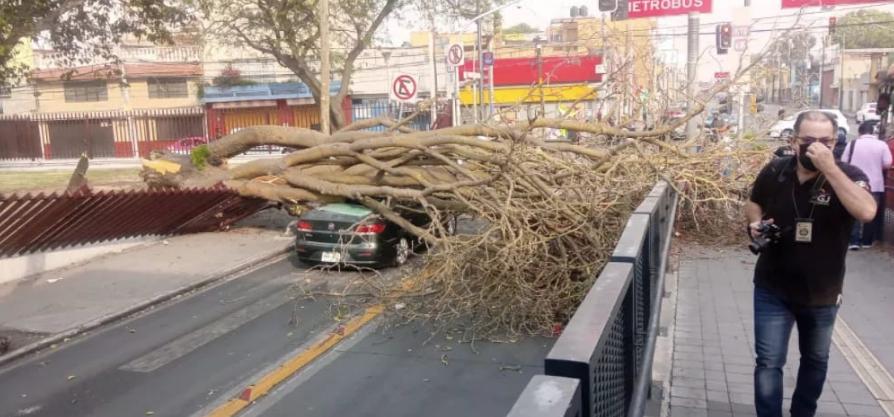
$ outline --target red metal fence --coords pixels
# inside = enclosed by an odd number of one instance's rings
[[[204,189],[103,191],[94,193],[85,188],[73,193],[0,196],[0,257],[17,255],[83,244],[148,235],[169,235],[220,230],[268,205],[265,200],[243,198],[225,187]]]
[[[201,107],[149,110],[39,114],[12,116],[0,116],[0,160],[21,159],[61,159],[78,158],[83,152],[92,158],[135,157],[135,153],[146,157],[151,150],[166,149],[177,152],[188,151],[196,140],[206,141],[204,112]]]

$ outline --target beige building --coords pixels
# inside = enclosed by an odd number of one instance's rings
[[[201,63],[145,63],[144,64],[98,65],[76,68],[69,70],[56,69],[38,70],[33,74],[36,111],[42,113],[76,112],[87,111],[123,111],[139,109],[151,109],[198,106],[198,95],[202,72]]]

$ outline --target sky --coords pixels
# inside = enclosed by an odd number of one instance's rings
[[[836,6],[826,10],[816,7],[800,9],[781,9],[782,0],[751,0],[751,7],[745,9],[743,0],[713,0],[712,13],[699,14],[701,23],[699,74],[700,81],[708,81],[715,71],[734,71],[739,64],[738,55],[731,52],[728,56],[714,56],[714,28],[717,23],[730,21],[735,25],[746,25],[750,22],[754,31],[749,38],[748,52],[756,52],[763,48],[773,36],[797,23],[806,26],[826,26],[830,16],[840,16],[852,10],[869,8],[894,12],[894,1]],[[524,0],[517,4],[503,9],[504,28],[520,23],[526,23],[542,30],[547,28],[551,19],[569,17],[571,6],[587,5],[591,16],[598,16],[597,1],[571,0]],[[687,15],[663,17],[658,19],[658,33],[669,35],[657,38],[655,45],[662,53],[666,60],[677,60],[668,64],[685,65]],[[427,26],[416,26],[402,22],[391,22],[386,26],[388,42],[396,46],[409,39],[410,32],[414,30],[428,30]],[[459,30],[454,27],[438,27],[439,31]],[[472,26],[468,25],[465,30],[473,30]]]

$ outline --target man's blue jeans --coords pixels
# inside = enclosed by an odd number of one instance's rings
[[[754,313],[756,364],[754,377],[755,381],[755,401],[757,416],[762,417],[781,417],[783,404],[783,366],[785,365],[789,341],[793,325],[797,322],[801,357],[796,386],[792,399],[790,412],[792,417],[812,417],[816,414],[817,401],[822,391],[827,372],[830,347],[838,306],[810,307],[797,307],[791,305],[770,291],[755,286],[754,295]]]

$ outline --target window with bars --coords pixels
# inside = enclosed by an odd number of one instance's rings
[[[108,90],[106,80],[98,80],[96,81],[83,81],[65,82],[63,85],[65,100],[67,102],[96,102],[108,100]]]
[[[149,98],[152,99],[177,98],[184,98],[188,97],[188,89],[187,80],[184,78],[160,78],[158,79],[150,79],[147,81]]]

